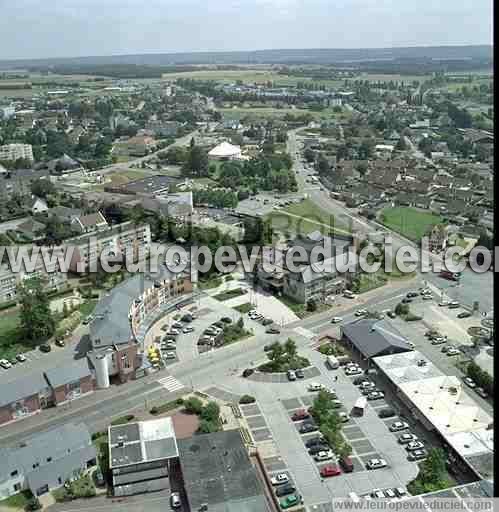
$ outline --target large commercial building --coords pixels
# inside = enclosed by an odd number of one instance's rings
[[[0,161],[15,161],[19,159],[27,160],[31,162],[35,159],[33,157],[32,146],[29,144],[20,144],[16,143],[14,144],[9,144],[0,146]]]
[[[476,403],[465,390],[463,382],[455,376],[449,376],[444,374],[417,350],[405,353],[375,357],[373,361],[401,401],[408,407],[413,416],[417,420],[427,429],[433,431],[439,436],[451,462],[457,464],[464,464],[480,479],[493,480],[494,443],[493,418]]]
[[[115,496],[126,496],[165,489],[169,488],[169,476],[172,462],[178,458],[177,442],[171,418],[161,418],[161,419],[111,426],[108,430],[109,458]]]
[[[200,435],[178,441],[179,457],[180,466],[186,494],[189,505],[191,511],[228,512],[265,512],[269,510],[265,497],[262,483],[244,445],[239,429]]]
[[[96,452],[86,425],[69,423],[60,427],[37,434],[15,446],[8,446],[0,448],[0,500],[29,489],[36,496],[42,495],[55,488],[61,487],[65,482],[78,478],[82,472],[96,464]]]

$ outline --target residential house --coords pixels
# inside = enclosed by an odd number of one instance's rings
[[[81,476],[84,471],[96,465],[97,454],[87,427],[83,424],[67,423],[50,430],[38,433],[28,438],[21,443],[0,448],[0,457],[2,461],[0,465],[0,500],[5,498],[29,489],[34,496],[41,496],[58,487]]]
[[[30,240],[41,240],[44,236],[45,226],[46,225],[32,218],[31,218],[20,224],[14,228],[14,232],[18,237]]]
[[[96,232],[108,229],[109,225],[104,217],[101,212],[97,211],[99,212],[79,216],[71,220],[71,226],[75,231],[83,234]]]
[[[76,219],[82,215],[82,210],[63,206],[55,206],[57,207],[50,208],[47,213],[49,217],[53,217],[57,218],[60,222],[69,223]]]
[[[45,200],[35,196],[33,196],[29,199],[25,200],[23,205],[26,210],[30,211],[33,215],[47,212],[49,209]]]
[[[137,135],[126,140],[125,142],[121,143],[128,155],[132,156],[136,156],[140,157],[145,155],[152,151],[155,147],[156,143],[155,139],[151,137],[143,135]]]
[[[442,224],[435,224],[431,229],[428,234],[428,250],[435,253],[439,253],[445,250],[447,246],[449,234],[449,230],[447,225]]]

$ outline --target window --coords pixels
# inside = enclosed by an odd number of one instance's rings
[[[121,359],[123,368],[130,368],[130,364],[129,359],[127,354],[125,354],[121,356]]]
[[[18,476],[18,470],[15,470],[11,472],[10,475],[12,477],[14,477]]]
[[[21,490],[21,485],[20,483],[16,483],[13,488],[15,492],[17,492]]]

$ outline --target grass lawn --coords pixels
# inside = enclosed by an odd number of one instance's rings
[[[82,318],[86,318],[88,316],[93,312],[98,301],[93,299],[92,300],[88,300],[83,303],[79,306],[79,310],[82,316]]]
[[[316,205],[311,201],[307,199],[297,204],[293,204],[285,208],[271,212],[266,218],[271,220],[273,229],[285,233],[287,232],[292,233],[306,234],[318,230],[324,234],[328,234],[334,231],[345,234],[350,234],[345,226],[336,222],[333,216]]]
[[[19,324],[19,310],[13,311],[4,311],[0,312],[0,358],[10,359],[15,357],[18,354],[31,350],[32,347],[24,343],[18,330]]]
[[[236,307],[232,308],[239,312],[244,314],[249,312],[250,310],[254,309],[254,306],[250,303],[245,303],[238,306],[234,306]]]
[[[429,212],[423,211],[408,207],[390,207],[382,210],[380,218],[381,222],[387,227],[414,241],[420,241],[432,226],[440,223],[443,221],[442,217]]]
[[[220,293],[212,297],[215,299],[221,301],[225,301],[242,295],[246,294],[246,290],[240,289],[242,288],[237,288],[229,290]]]
[[[203,290],[206,289],[216,288],[216,287],[220,286],[223,282],[222,278],[218,276],[217,276],[204,280],[200,280],[198,284],[199,288]]]
[[[3,507],[12,508],[16,508],[22,510],[24,510],[29,501],[32,497],[32,493],[29,491],[24,491],[9,497],[0,501],[0,509]]]

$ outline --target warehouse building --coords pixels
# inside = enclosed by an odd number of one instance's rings
[[[373,361],[401,401],[407,406],[412,414],[425,428],[438,434],[449,455],[450,462],[465,464],[479,479],[492,479],[494,450],[493,439],[493,418],[474,401],[465,390],[463,382],[455,376],[449,376],[444,374],[418,351],[375,357]]]

